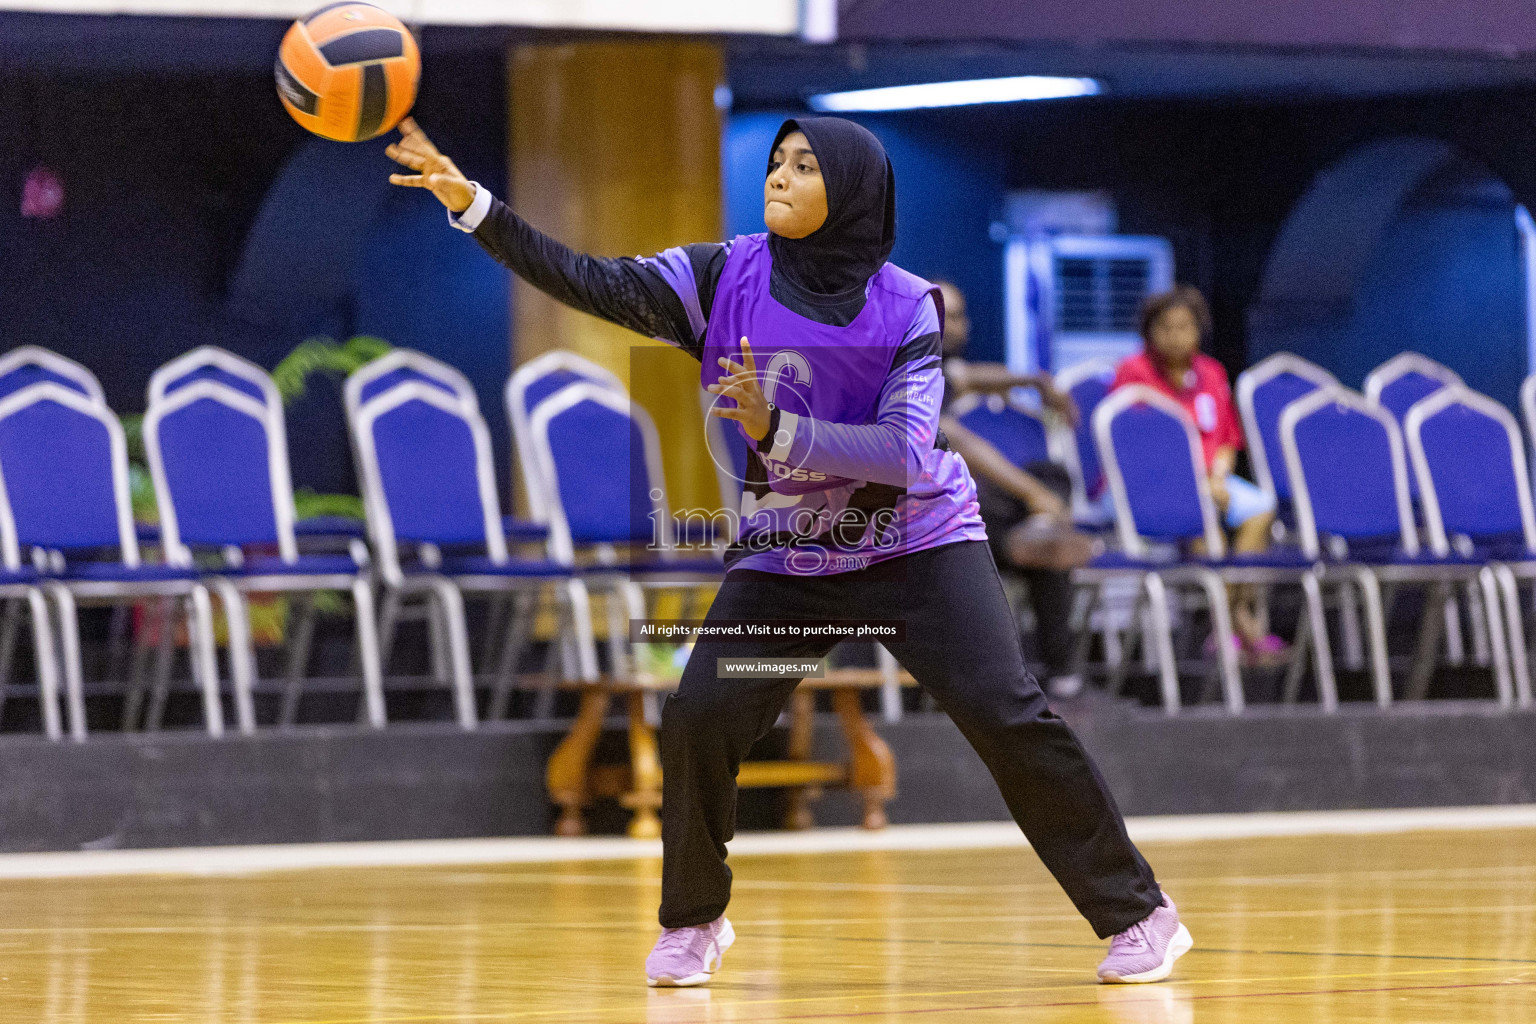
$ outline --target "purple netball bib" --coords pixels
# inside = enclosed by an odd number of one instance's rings
[[[789,309],[770,296],[771,257],[764,234],[736,238],[717,286],[704,341],[701,384],[713,384],[723,373],[719,357],[741,361],[740,338],[749,338],[764,395],[781,410],[781,437],[765,457],[754,451],[741,511],[740,539],[731,554],[732,567],[810,574],[846,571],[886,558],[955,541],[985,538],[971,480],[959,455],[933,448],[943,384],[934,358],[925,364],[897,364],[897,356],[933,287],[926,282],[888,263],[870,280],[863,309],[847,327],[820,324]],[[831,425],[872,425],[880,422],[882,429],[852,434]],[[931,331],[939,327],[930,307]]]

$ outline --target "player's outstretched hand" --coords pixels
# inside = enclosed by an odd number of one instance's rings
[[[717,361],[727,372],[707,388],[710,393],[734,399],[737,403],[735,409],[716,405],[710,409],[710,415],[739,421],[748,435],[759,441],[767,434],[771,419],[768,403],[760,388],[755,362],[748,339],[744,336],[741,340],[742,363],[738,364],[723,356]]]
[[[400,140],[386,147],[385,154],[416,174],[390,174],[390,183],[402,186],[426,188],[453,213],[461,213],[469,207],[475,196],[475,186],[463,176],[452,160],[440,152],[412,118],[406,118],[399,124]]]

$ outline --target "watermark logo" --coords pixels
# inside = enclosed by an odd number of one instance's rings
[[[879,555],[889,554],[902,544],[897,510],[891,506],[875,509],[845,508],[835,514],[824,507],[795,507],[783,516],[784,510],[767,510],[759,515],[777,515],[785,529],[763,528],[735,509],[685,509],[671,515],[672,536],[667,536],[667,521],[653,508],[648,549],[677,551],[708,550],[723,540],[733,541],[746,555],[783,548],[785,569],[800,576],[865,569]],[[649,496],[658,503],[664,494],[657,488]]]

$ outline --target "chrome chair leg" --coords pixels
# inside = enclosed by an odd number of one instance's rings
[[[244,596],[229,579],[216,578],[210,581],[225,610],[228,632],[228,649],[230,670],[234,691],[237,726],[241,734],[250,735],[256,732],[256,719],[254,705],[254,691],[256,679],[255,658],[251,634],[248,603]]]
[[[83,742],[86,738],[85,710],[83,700],[83,676],[78,627],[78,609],[72,593],[64,585],[55,583],[45,585],[54,603],[58,618],[59,642],[65,687],[65,703],[70,737],[77,742]]]
[[[1513,708],[1515,704],[1515,688],[1510,666],[1509,649],[1502,619],[1497,614],[1487,616],[1487,622],[1495,685],[1500,705],[1505,708]],[[1490,566],[1483,566],[1478,573],[1477,582],[1482,592],[1483,602],[1488,609],[1497,608],[1501,600],[1494,571]]]
[[[1516,705],[1521,708],[1530,708],[1533,703],[1533,697],[1526,635],[1520,605],[1518,582],[1512,570],[1506,565],[1495,565],[1493,570],[1501,593],[1503,610],[1506,622],[1506,635],[1510,654],[1511,672],[1514,684]]]
[[[434,659],[441,658],[447,665],[453,694],[456,717],[461,728],[467,731],[477,728],[478,720],[463,597],[461,591],[449,580],[437,577],[428,583],[433,603],[428,615],[440,622],[443,652],[434,651]]]
[[[356,637],[361,670],[364,710],[369,727],[376,729],[384,729],[387,721],[383,684],[382,656],[371,580],[359,576],[351,586],[354,605]]]
[[[1171,716],[1178,714],[1180,707],[1179,681],[1172,639],[1171,618],[1168,603],[1168,590],[1161,576],[1154,572],[1147,572],[1143,579],[1143,586],[1147,594],[1147,617],[1149,621],[1149,646],[1154,649],[1165,714]]]
[[[59,656],[47,600],[43,591],[36,588],[29,588],[26,597],[32,618],[35,659],[37,663],[40,702],[45,733],[50,740],[61,741],[63,733],[59,702]]]
[[[1303,575],[1301,580],[1305,599],[1308,631],[1312,648],[1315,674],[1321,710],[1325,713],[1336,713],[1338,709],[1338,695],[1319,574],[1314,570]],[[1299,664],[1300,656],[1298,651],[1297,656]]]
[[[224,723],[214,639],[211,598],[205,587],[198,585],[193,587],[188,600],[189,653],[193,676],[203,695],[205,726],[211,736],[218,737],[224,734]]]
[[[278,721],[280,726],[286,728],[295,724],[307,667],[311,652],[316,620],[316,616],[312,596],[301,593],[290,597],[289,621],[293,623],[285,685]]]
[[[1372,678],[1378,706],[1386,708],[1394,701],[1386,641],[1384,602],[1380,583],[1376,575],[1367,568],[1361,566],[1352,572],[1364,606]]]
[[[153,683],[149,704],[146,709],[144,727],[148,731],[156,731],[161,727],[165,706],[168,699],[174,655],[175,598],[161,598],[158,607],[158,642],[155,654]]]

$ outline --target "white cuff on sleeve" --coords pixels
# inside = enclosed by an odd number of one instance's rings
[[[798,415],[781,410],[778,429],[774,435],[772,447],[765,457],[770,460],[781,461],[787,459],[797,431]]]
[[[490,209],[492,194],[477,182],[471,182],[475,187],[475,196],[470,206],[460,214],[456,215],[448,210],[448,217],[450,225],[469,234],[476,230]]]

